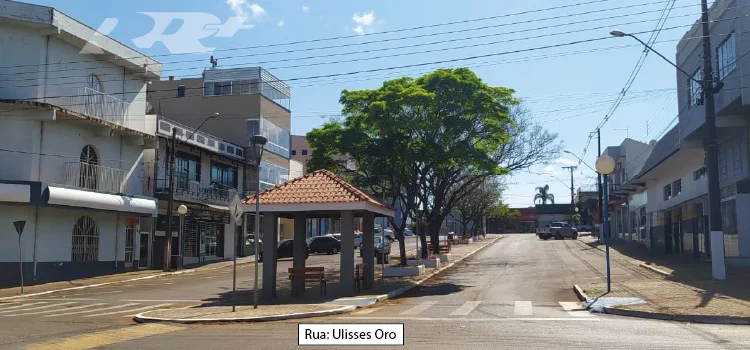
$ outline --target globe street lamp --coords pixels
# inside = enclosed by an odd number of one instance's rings
[[[254,309],[257,309],[258,303],[258,276],[259,272],[258,266],[259,236],[260,238],[259,228],[260,230],[259,205],[260,179],[260,166],[264,149],[264,147],[268,140],[265,136],[259,135],[255,135],[251,137],[251,142],[250,142],[253,154],[251,159],[255,161],[256,169],[255,213],[254,224],[254,258],[255,262],[254,289]]]
[[[178,207],[177,211],[180,216],[179,236],[180,248],[179,252],[180,260],[180,268],[183,268],[184,264],[184,222],[185,216],[188,212],[188,208],[183,204]]]
[[[597,160],[595,166],[598,172],[602,175],[604,175],[603,194],[605,206],[604,213],[604,229],[606,265],[607,283],[607,293],[611,292],[611,278],[610,269],[609,246],[609,221],[608,208],[606,208],[608,201],[608,176],[614,172],[615,168],[615,160],[611,157],[607,155],[602,155]]]

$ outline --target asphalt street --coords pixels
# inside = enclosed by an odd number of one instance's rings
[[[571,289],[573,282],[601,280],[604,262],[598,253],[575,241],[542,241],[531,235],[509,235],[504,239],[432,279],[402,297],[345,315],[308,319],[300,322],[325,323],[405,323],[405,348],[414,349],[538,349],[750,349],[750,332],[743,326],[707,325],[628,318],[588,313],[582,309]],[[276,349],[297,348],[297,321],[273,322],[268,323],[194,326],[161,324],[130,325],[126,317],[102,318],[98,321],[69,317],[39,317],[46,314],[6,317],[0,313],[0,349],[35,348],[39,349],[76,348],[136,349],[147,348],[181,349]],[[100,299],[104,302],[150,297],[151,303],[165,303],[169,300],[208,297],[227,288],[227,271],[159,279],[160,286],[125,287],[118,286],[82,291],[78,297]],[[634,278],[640,271],[613,262],[613,278]],[[336,263],[337,256],[310,256],[317,263]],[[115,291],[122,288],[122,293],[90,294]],[[0,305],[0,312],[8,306]]]

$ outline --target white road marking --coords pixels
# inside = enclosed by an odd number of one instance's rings
[[[520,321],[601,321],[601,319],[596,317],[576,318],[541,318],[525,317],[503,318],[439,318],[417,317],[389,316],[384,316],[380,317],[376,316],[364,316],[362,317],[351,316],[347,317],[338,317],[338,319],[347,320],[399,320],[422,321],[449,322],[497,322]]]
[[[98,301],[103,299],[91,298],[33,298],[35,299],[30,299],[28,300],[43,301]]]
[[[455,316],[464,316],[469,314],[477,307],[478,307],[481,302],[482,301],[467,301],[460,307],[452,312],[450,315]]]
[[[515,303],[514,316],[529,316],[533,315],[533,309],[532,302],[530,301],[516,301]]]
[[[2,316],[11,317],[19,316],[34,315],[64,311],[83,309],[97,306],[106,305],[106,303],[95,303],[93,304],[89,304],[57,310],[49,310],[30,312],[28,313],[24,312],[16,314],[7,314]],[[26,311],[25,309],[21,311]],[[62,304],[57,304],[60,305]]]
[[[35,305],[42,304],[46,304],[46,302],[33,302],[35,303],[20,304],[14,303],[10,303],[6,305],[14,305],[12,306],[4,307],[0,308],[0,310],[4,310],[2,311],[8,310],[22,308]]]
[[[103,292],[87,293],[73,294],[69,296],[76,296],[95,295],[112,294],[119,293],[123,293],[123,291],[107,291]],[[69,298],[68,300],[70,300]]]
[[[353,314],[359,315],[363,315],[372,313],[382,308],[383,307],[371,307],[373,308],[364,309],[360,311],[357,311]]]
[[[559,302],[560,306],[571,316],[578,317],[591,317],[593,316],[590,312],[586,311],[584,307],[578,302]]]
[[[178,302],[202,303],[206,301],[202,300],[186,300],[176,299],[172,300],[168,299],[123,299],[118,301],[129,302],[173,302],[171,303]]]
[[[437,304],[437,301],[425,301],[416,306],[413,307],[407,310],[402,312],[401,315],[415,315],[419,314],[424,311]]]
[[[119,314],[126,313],[131,313],[131,314],[156,308],[173,305],[170,303],[166,303],[162,304],[152,305],[150,306],[133,309],[124,310],[111,312],[94,314],[90,315],[85,315],[81,317],[95,317],[102,316]],[[125,317],[130,317],[129,315]]]
[[[119,305],[103,308],[91,310],[87,310],[70,312],[48,315],[44,315],[43,317],[51,317],[64,316],[78,314],[96,312],[122,308],[132,306],[136,306],[141,304],[138,303],[129,303],[127,304]]]
[[[0,311],[0,313],[15,312],[21,311],[23,312],[48,308],[59,306],[62,306],[71,304],[75,304],[75,302],[66,302],[68,303],[50,304],[42,306],[25,309],[20,309],[8,311],[6,310]]]

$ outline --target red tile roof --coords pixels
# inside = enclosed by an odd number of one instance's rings
[[[304,176],[262,191],[259,195],[261,205],[313,204],[351,203],[364,202],[369,203],[392,210],[392,208],[384,204],[327,170],[317,170]],[[243,202],[243,204],[250,205],[255,205],[255,200],[254,196],[248,196]]]

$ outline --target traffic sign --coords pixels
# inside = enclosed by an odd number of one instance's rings
[[[235,220],[235,225],[240,226],[242,222],[241,222],[244,212],[239,196],[235,194],[235,196],[229,207],[230,211],[230,213],[233,217]]]

